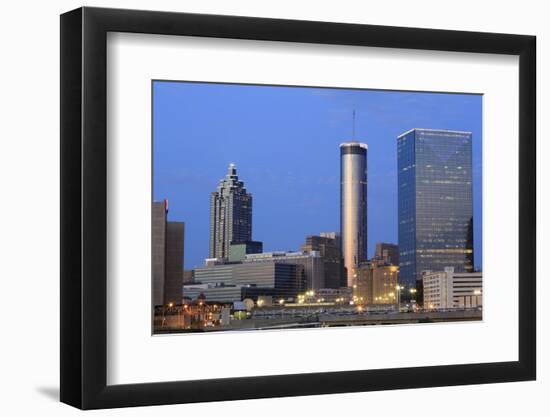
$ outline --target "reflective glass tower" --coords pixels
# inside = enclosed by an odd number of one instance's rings
[[[412,129],[399,136],[397,140],[398,172],[398,229],[399,251],[399,283],[413,289],[423,270],[443,271],[445,267],[454,267],[456,272],[471,272],[473,268],[473,217],[472,194],[472,132],[423,129]]]
[[[229,258],[229,252],[230,244],[236,244],[245,243],[252,240],[252,195],[247,192],[243,182],[239,180],[235,166],[232,162],[228,168],[225,178],[220,181],[216,191],[211,193],[210,212],[210,249],[209,254],[210,258]]]
[[[341,191],[340,212],[341,242],[342,252],[347,279],[347,286],[351,287],[354,283],[354,275],[359,264],[367,259],[367,145],[356,141],[351,141],[340,144]]]

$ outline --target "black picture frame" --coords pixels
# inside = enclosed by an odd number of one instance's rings
[[[83,7],[61,15],[61,313],[61,401],[82,409],[90,409],[307,395],[534,380],[536,376],[536,69],[536,38],[532,36],[304,21]],[[106,273],[107,219],[107,180],[106,41],[108,32],[121,32],[312,43],[515,55],[519,57],[519,293],[519,361],[507,362],[264,376],[107,386],[107,296]]]

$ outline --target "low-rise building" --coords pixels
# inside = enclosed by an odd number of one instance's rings
[[[352,289],[348,287],[342,287],[337,289],[331,288],[323,288],[315,291],[315,295],[320,298],[328,302],[333,302],[337,303],[348,304],[352,299]]]
[[[234,272],[234,268],[236,264],[225,264],[221,263],[217,264],[213,263],[208,266],[203,268],[196,268],[194,274],[194,278],[196,283],[219,285],[225,284],[230,285],[234,284],[233,279]]]
[[[434,272],[430,271],[426,271],[422,273],[423,293],[423,302],[424,308],[431,309],[474,308],[482,306],[482,272],[476,272],[467,273],[461,272],[454,272],[454,267],[447,267],[442,271]]]
[[[214,303],[227,304],[237,302],[239,302],[248,298],[254,301],[268,297],[271,299],[279,293],[275,288],[256,287],[236,286],[214,286],[206,284],[203,284],[199,286],[184,286],[183,289],[184,296],[191,301],[202,299],[207,303]]]
[[[304,266],[297,264],[291,264],[275,262],[252,262],[248,263],[230,263],[213,265],[208,267],[195,269],[195,284],[183,287],[183,296],[193,299],[202,291],[207,301],[231,302],[240,301],[249,296],[255,299],[260,295],[275,296],[281,298],[292,298],[305,289],[305,281]]]
[[[256,254],[247,254],[242,264],[263,263],[269,263],[301,265],[303,267],[305,280],[305,289],[312,290],[316,290],[321,288],[325,288],[324,266],[323,259],[318,251],[304,252],[300,251],[296,252],[276,251]]]
[[[235,286],[208,286],[208,284],[203,284],[203,286],[184,286],[183,291],[184,295],[192,300],[197,300],[202,293],[206,302],[231,303],[236,300],[242,300],[244,296],[244,292],[243,288]]]

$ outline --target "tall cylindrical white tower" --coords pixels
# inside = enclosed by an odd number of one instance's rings
[[[346,272],[348,286],[352,287],[355,281],[356,269],[360,263],[367,260],[367,145],[356,141],[351,141],[340,144],[341,191],[340,218],[342,255]]]

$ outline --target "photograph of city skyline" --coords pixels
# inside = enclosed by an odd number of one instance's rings
[[[152,199],[152,321],[154,334],[224,331],[239,331],[473,321],[482,319],[482,95],[470,94],[192,82],[153,80],[152,87],[153,194]]]

